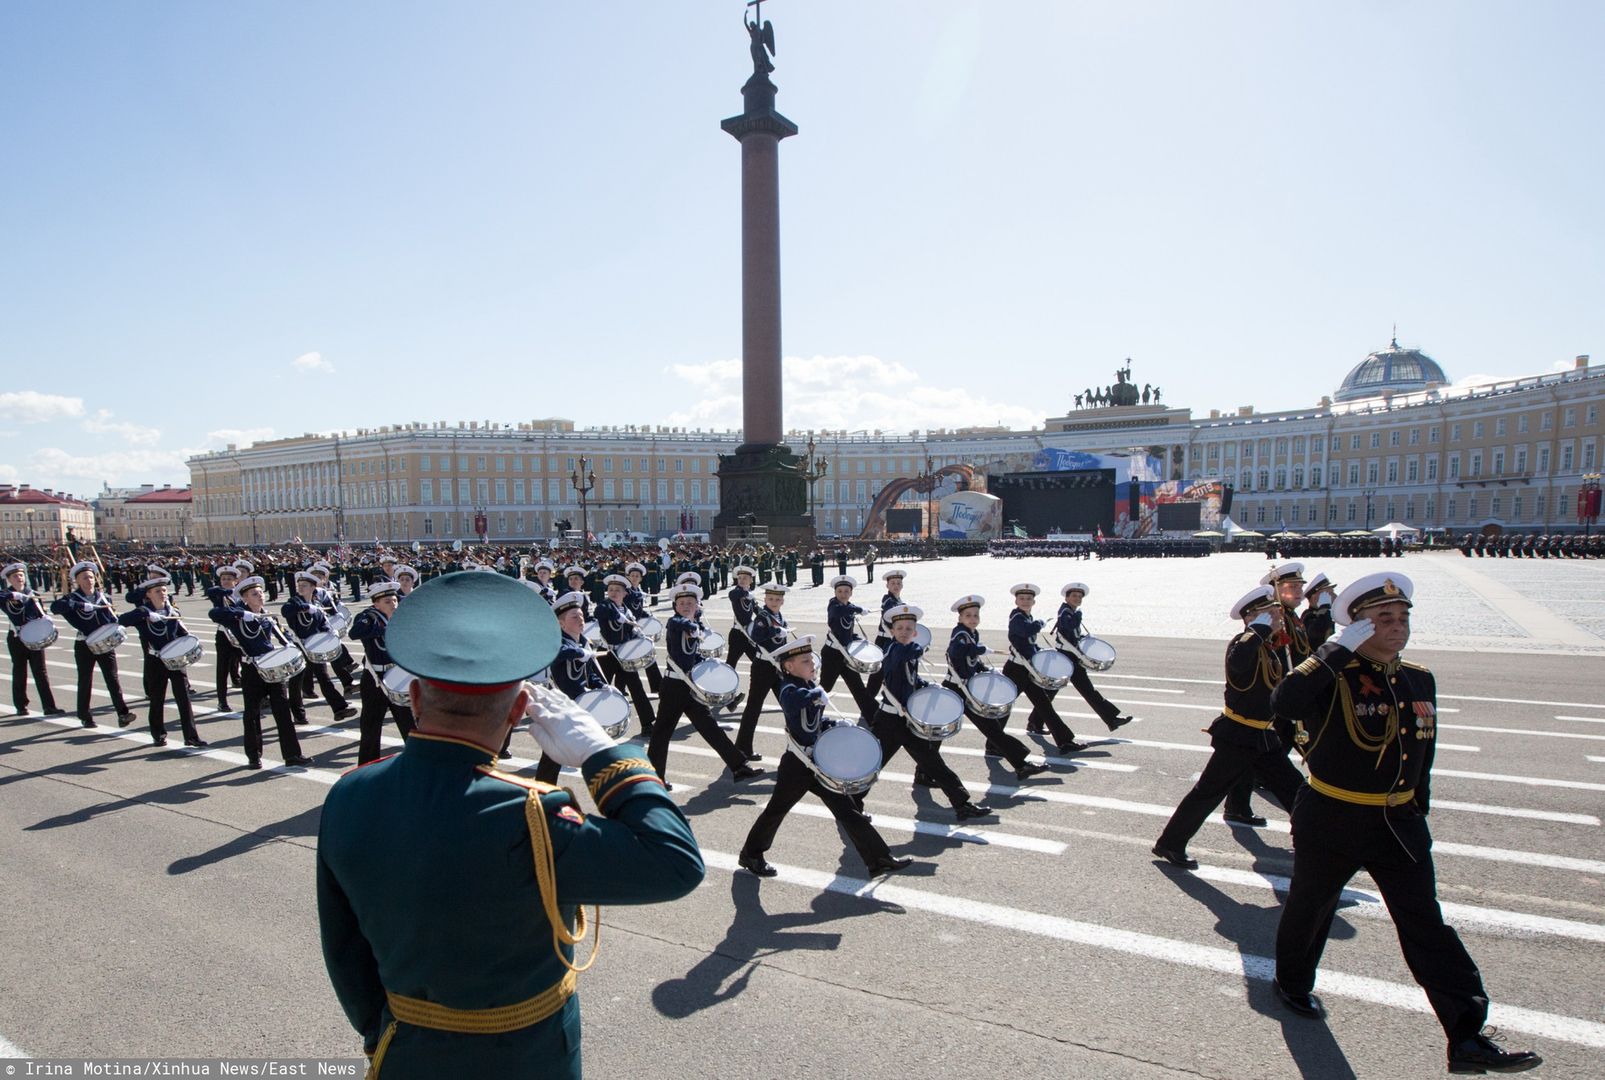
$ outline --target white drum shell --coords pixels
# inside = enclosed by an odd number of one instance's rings
[[[694,696],[706,704],[721,707],[736,698],[739,693],[739,677],[733,667],[719,660],[710,659],[697,664],[689,673],[689,684]]]
[[[1068,684],[1073,673],[1074,666],[1069,657],[1055,650],[1042,649],[1033,655],[1027,669],[1034,681],[1045,688],[1057,690]]]
[[[1090,671],[1106,671],[1113,667],[1117,658],[1117,652],[1114,646],[1104,639],[1088,636],[1082,639],[1077,650],[1081,655],[1083,663]]]
[[[645,638],[633,638],[623,642],[614,650],[614,654],[620,665],[626,671],[634,672],[643,670],[653,662],[655,652],[652,642]]]
[[[915,630],[914,641],[927,651],[930,649],[932,642],[932,634],[928,627],[922,624],[917,624]]]
[[[255,658],[251,661],[258,674],[264,682],[275,684],[286,683],[305,670],[306,659],[301,650],[292,646],[283,646]]]
[[[725,656],[727,649],[727,641],[724,635],[714,631],[708,631],[703,636],[697,647],[699,655],[714,659],[721,659]]]
[[[600,649],[606,649],[606,642],[601,632],[597,621],[593,619],[583,623],[582,637],[594,647]]]
[[[340,638],[336,633],[329,631],[312,635],[304,640],[302,644],[310,661],[324,663],[332,661],[338,657],[343,647]]]
[[[612,687],[604,687],[583,692],[576,700],[576,704],[591,714],[603,728],[609,738],[618,739],[627,730],[630,713],[629,703],[624,694]]]
[[[867,729],[849,724],[839,724],[821,733],[814,745],[812,758],[815,773],[821,785],[832,791],[847,795],[858,795],[868,790],[877,778],[881,763],[881,752],[878,740]]]
[[[183,670],[200,659],[203,654],[203,648],[200,640],[190,635],[185,635],[176,639],[161,649],[159,656],[162,663],[170,670]]]
[[[411,708],[409,689],[417,676],[397,666],[391,666],[380,679],[380,686],[386,697],[390,702],[400,707]]]
[[[59,633],[53,621],[47,617],[40,617],[26,623],[16,630],[17,637],[26,648],[35,651],[42,651],[59,639]]]
[[[943,740],[957,733],[962,727],[964,716],[964,700],[960,695],[945,687],[937,685],[928,685],[916,689],[910,696],[906,707],[908,727],[918,736],[930,740]]]
[[[85,646],[92,654],[101,655],[114,651],[127,640],[126,629],[117,623],[109,623],[95,629],[85,636]]]
[[[1019,694],[1019,690],[1012,681],[998,671],[982,671],[972,676],[965,682],[965,695],[971,707],[978,715],[992,719],[1005,719],[1010,715],[1013,705]]]
[[[844,661],[848,667],[857,672],[865,674],[872,674],[880,670],[884,659],[884,652],[872,642],[864,639],[856,639],[847,645],[843,653]]]
[[[642,635],[656,642],[661,640],[665,631],[665,626],[661,621],[652,616],[647,616],[638,621],[637,628]]]

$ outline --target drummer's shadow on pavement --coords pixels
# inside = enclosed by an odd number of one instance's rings
[[[826,890],[814,895],[808,911],[769,915],[762,902],[763,883],[749,872],[738,870],[732,875],[731,894],[734,916],[723,940],[682,977],[665,980],[653,988],[652,1001],[661,1015],[678,1020],[738,998],[746,989],[763,958],[792,951],[835,951],[842,941],[842,933],[813,931],[805,928],[853,917],[903,911],[899,906],[867,897],[857,897]],[[855,858],[844,854],[840,876],[857,877],[863,873]],[[854,868],[846,867],[850,857]]]
[[[1185,893],[1211,911],[1217,919],[1215,932],[1240,954],[1247,1003],[1256,1012],[1280,1023],[1283,1040],[1301,1077],[1311,1080],[1355,1080],[1356,1075],[1325,1021],[1306,1019],[1292,1014],[1277,998],[1270,981],[1274,974],[1275,937],[1281,914],[1281,894],[1268,906],[1238,900],[1194,874],[1159,864],[1160,870]],[[1331,939],[1344,940],[1354,937],[1356,931],[1344,918],[1333,918]]]

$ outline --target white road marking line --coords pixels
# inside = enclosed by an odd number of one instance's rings
[[[30,1059],[30,1055],[3,1037],[0,1037],[0,1058],[24,1060]]]
[[[1567,715],[1556,715],[1555,719],[1559,721],[1569,721],[1602,724],[1605,724],[1605,717],[1587,717]]]
[[[1444,724],[1437,725],[1439,730],[1471,731],[1526,736],[1551,737],[1597,741],[1605,741],[1605,735],[1598,735],[1582,733],[1544,731],[1528,729],[1517,729],[1457,724],[1452,725]]]
[[[1062,855],[1069,846],[1062,842],[1034,837],[946,824],[921,820],[890,816],[879,812],[872,812],[872,823],[876,829],[887,829],[936,836],[989,846],[1008,847],[1051,855]],[[805,801],[798,804],[788,813],[833,820],[835,819],[826,806]]]
[[[1605,925],[1441,901],[1440,906],[1447,920],[1458,927],[1510,932],[1520,935],[1544,934],[1586,941],[1605,943]],[[1291,880],[1287,877],[1223,867],[1201,866],[1190,873],[1207,880],[1258,888],[1268,888],[1285,897]],[[1355,906],[1340,909],[1341,914],[1356,914],[1391,921],[1391,917],[1377,892],[1349,887],[1341,895],[1341,901]]]
[[[1434,797],[1431,804],[1433,810],[1448,809],[1498,816],[1550,821],[1559,823],[1598,826],[1602,823],[1596,815],[1498,806],[1445,800]]]
[[[940,894],[878,880],[870,881],[776,863],[777,880],[807,888],[877,900],[907,908],[1143,958],[1267,982],[1274,977],[1274,959],[1229,949],[1207,946]],[[1496,1004],[1491,1007],[1489,1021],[1504,1029],[1596,1048],[1605,1048],[1605,1024],[1557,1014]],[[1322,993],[1420,1013],[1431,1012],[1420,987],[1323,969],[1317,987]],[[703,849],[705,864],[731,873],[739,870],[735,855]]]
[[[1138,706],[1159,707],[1208,712],[1219,714],[1220,710],[1219,706],[1185,703],[1146,701],[1111,696],[1107,699],[1112,702]]]
[[[1543,777],[1533,777],[1444,769],[1434,766],[1432,773],[1434,777],[1449,777],[1518,784],[1540,787],[1555,787],[1594,791],[1605,791],[1605,783],[1562,780]],[[1598,761],[1605,761],[1605,757],[1590,759]]]
[[[1585,760],[1596,763],[1605,763],[1605,756],[1599,756],[1585,755]]]
[[[1605,704],[1525,699],[1518,699],[1439,693],[1439,700],[1443,699],[1513,704],[1537,705],[1574,708],[1605,709]]]
[[[1043,753],[1044,757],[1051,762],[1062,762],[1086,769],[1129,773],[1139,771],[1140,766],[1120,763],[1085,760],[1074,757],[1059,757],[1052,754]],[[976,748],[962,747],[944,744],[941,753],[970,757],[985,757],[984,748]],[[779,735],[785,735],[784,729],[760,725],[754,729],[758,732]],[[1042,752],[1034,745],[1027,740],[1026,745],[1028,750],[1035,753]]]
[[[1218,679],[1207,679],[1176,677],[1166,677],[1142,675],[1118,674],[1111,672],[1100,672],[1099,677],[1103,679],[1168,682],[1209,685],[1218,687],[1222,682]]]

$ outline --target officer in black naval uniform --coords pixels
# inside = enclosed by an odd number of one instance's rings
[[[877,708],[875,697],[869,693],[858,671],[847,664],[845,658],[848,647],[860,638],[856,624],[857,618],[865,611],[850,600],[856,583],[852,577],[840,575],[830,581],[834,595],[827,605],[827,634],[823,645],[820,685],[828,693],[839,679],[845,682],[862,717],[872,718]]]
[[[364,764],[380,757],[382,727],[387,713],[392,716],[403,739],[410,735],[413,725],[411,710],[395,703],[385,694],[381,681],[394,665],[386,646],[386,633],[389,621],[397,609],[400,597],[400,583],[392,578],[375,582],[368,590],[370,606],[355,617],[349,632],[351,639],[363,643],[364,655],[359,682],[360,703],[358,763]]]
[[[803,635],[784,644],[772,658],[783,671],[779,694],[789,745],[782,755],[770,800],[753,824],[740,850],[739,865],[760,877],[773,877],[778,872],[764,859],[785,816],[805,794],[811,792],[824,803],[855,848],[871,876],[898,871],[913,864],[910,858],[893,858],[886,843],[852,797],[824,786],[816,774],[812,754],[817,739],[839,722],[824,716],[829,694],[815,681],[814,635]]]
[[[595,945],[596,923],[582,915],[580,905],[660,903],[686,895],[702,881],[705,868],[690,826],[636,746],[615,746],[593,718],[554,691],[521,682],[554,660],[557,633],[551,609],[528,589],[499,574],[461,573],[430,580],[402,605],[388,627],[387,644],[394,661],[417,676],[410,690],[416,726],[401,752],[345,774],[323,804],[317,856],[317,895],[324,959],[336,995],[372,1060],[369,1075],[385,1080],[530,1077],[565,1080],[581,1076],[581,1035],[577,975],[592,962],[575,963],[576,943]],[[508,729],[526,720],[546,754],[581,771],[597,811],[585,814],[567,791],[498,770],[494,759]]]
[[[1275,566],[1261,578],[1260,585],[1273,588],[1276,600],[1282,607],[1279,630],[1271,636],[1269,645],[1282,654],[1282,671],[1290,671],[1312,652],[1309,637],[1297,610],[1305,588],[1304,563],[1293,561]],[[1229,822],[1257,827],[1265,826],[1268,820],[1252,811],[1251,802],[1255,773],[1244,772],[1240,780],[1230,788],[1225,801],[1224,817]],[[1293,731],[1290,723],[1282,717],[1271,717],[1285,753],[1293,746]]]
[[[1199,864],[1186,853],[1187,844],[1240,778],[1257,778],[1289,811],[1304,778],[1292,764],[1272,722],[1271,695],[1285,674],[1283,653],[1270,645],[1281,626],[1284,610],[1271,587],[1262,584],[1234,603],[1229,617],[1242,620],[1245,627],[1226,648],[1223,713],[1209,727],[1213,752],[1198,781],[1177,807],[1153,848],[1153,853],[1177,866],[1192,870]]]
[[[240,603],[213,606],[208,617],[221,628],[226,628],[239,643],[242,654],[241,679],[243,741],[248,770],[262,769],[263,738],[261,724],[261,705],[266,700],[274,720],[285,766],[311,766],[314,760],[304,754],[300,745],[285,683],[265,681],[257,667],[257,661],[271,652],[290,644],[290,640],[264,610],[264,579],[253,575],[242,579],[237,588]]]
[[[0,586],[0,605],[12,625],[7,634],[7,647],[13,665],[12,682],[14,707],[18,716],[26,716],[29,712],[27,689],[30,673],[40,698],[44,715],[59,715],[64,712],[55,702],[45,666],[45,651],[29,649],[17,635],[16,630],[30,621],[46,617],[43,605],[28,583],[28,569],[25,563],[17,562],[6,565],[0,575],[5,583]]]
[[[91,652],[85,642],[85,636],[118,621],[110,597],[99,588],[97,581],[98,568],[93,562],[81,561],[71,568],[75,589],[51,603],[50,610],[64,618],[79,633],[74,645],[74,657],[77,674],[77,715],[83,727],[95,727],[91,712],[93,676],[98,666],[116,711],[119,727],[127,727],[134,718],[125,700],[121,686],[115,649],[98,654]]]
[[[1273,709],[1296,722],[1309,774],[1293,809],[1294,868],[1276,939],[1276,991],[1294,1013],[1315,1019],[1325,1011],[1311,990],[1342,890],[1357,871],[1364,869],[1376,884],[1393,919],[1408,967],[1423,989],[1447,1036],[1449,1072],[1524,1071],[1542,1062],[1534,1052],[1507,1052],[1482,1034],[1489,1001],[1478,970],[1455,931],[1444,923],[1438,901],[1427,818],[1435,743],[1436,689],[1430,670],[1399,658],[1408,641],[1413,585],[1403,574],[1384,572],[1355,580],[1337,599],[1333,617],[1343,629],[1283,680],[1272,696]]]
[[[990,757],[1003,757],[1015,771],[1017,780],[1022,781],[1046,770],[1047,765],[1031,763],[1028,759],[1029,747],[1004,729],[1001,722],[977,711],[966,687],[967,681],[980,672],[993,670],[982,660],[990,651],[981,640],[979,626],[980,610],[986,600],[978,594],[970,594],[955,601],[950,608],[958,617],[958,624],[951,630],[946,652],[948,675],[943,684],[964,698],[966,718],[985,736],[985,754]]]
[[[1306,607],[1302,615],[1303,628],[1309,645],[1312,651],[1329,639],[1335,629],[1331,611],[1332,603],[1338,591],[1338,586],[1329,580],[1325,572],[1318,572],[1309,579],[1304,589]]]

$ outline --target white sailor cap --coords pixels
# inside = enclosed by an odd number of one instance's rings
[[[735,567],[732,572],[733,575],[737,575],[746,574],[756,579],[757,575],[757,571],[750,566],[743,564]]]
[[[71,567],[69,574],[69,578],[75,578],[80,573],[84,571],[99,572],[95,563],[86,560],[78,562]]]
[[[387,596],[396,595],[400,588],[399,582],[392,580],[377,581],[367,589],[368,599],[374,600]]]
[[[1337,587],[1335,583],[1331,582],[1324,571],[1315,574],[1308,582],[1303,593],[1307,598],[1313,596],[1322,589],[1326,589],[1335,591]]]
[[[784,584],[778,581],[765,582],[761,590],[766,594],[784,595],[789,591],[788,587]]]
[[[332,569],[331,565],[323,560],[317,560],[310,564],[307,569],[314,572],[319,572],[327,575]]]
[[[240,558],[235,561],[232,565],[238,569],[243,573],[248,575],[254,573],[254,563],[248,559]]]
[[[227,574],[232,575],[238,578],[243,576],[241,568],[236,565],[224,563],[216,567],[215,572],[218,577]]]
[[[171,585],[171,578],[164,574],[157,576],[152,576],[141,582],[136,586],[136,590],[148,590],[159,586],[163,587],[167,587]]]
[[[950,606],[950,610],[957,613],[971,607],[978,608],[984,605],[985,601],[984,597],[979,594],[968,594],[957,599]]]
[[[908,619],[917,621],[923,617],[923,610],[916,605],[908,604],[899,604],[888,608],[883,614],[883,622],[889,627],[898,621]]]
[[[1090,588],[1086,583],[1075,581],[1066,584],[1061,589],[1061,596],[1066,596],[1072,591],[1080,591],[1084,597],[1090,594]]]
[[[309,582],[315,585],[321,585],[321,581],[315,572],[309,571],[299,571],[294,575],[294,580],[297,584],[303,581]]]
[[[1243,618],[1247,615],[1263,607],[1270,607],[1276,604],[1274,588],[1268,584],[1262,584],[1251,590],[1240,598],[1231,608],[1229,617],[1235,620]]]
[[[402,575],[407,575],[411,577],[415,584],[419,581],[420,575],[416,568],[408,564],[397,564],[393,572],[395,578],[399,580]]]
[[[847,575],[837,575],[830,580],[829,584],[833,589],[839,586],[845,585],[851,588],[856,588],[856,583],[855,579]]]
[[[785,642],[768,653],[771,660],[778,664],[789,658],[806,653],[812,653],[816,639],[815,635],[804,634]]]
[[[551,560],[543,558],[534,563],[534,567],[537,571],[544,569],[551,571],[555,571],[555,566]]]
[[[559,596],[553,605],[554,615],[559,615],[570,609],[582,608],[586,598],[584,594],[578,591],[571,591]]]
[[[687,571],[680,574],[676,579],[676,584],[684,584],[688,583],[700,586],[702,578],[699,573],[692,571]]]
[[[12,574],[19,571],[26,572],[28,566],[23,562],[14,562],[4,566],[3,570],[0,570],[0,576],[8,577]]]
[[[580,566],[572,564],[565,568],[564,573],[565,578],[571,576],[578,576],[582,577],[586,576],[586,571]]]
[[[639,562],[631,562],[626,565],[625,570],[626,574],[633,572],[638,572],[644,574],[646,571],[644,565]]]
[[[1293,580],[1303,583],[1304,563],[1296,561],[1291,561],[1272,567],[1260,580],[1261,585],[1275,585],[1285,581]]]
[[[894,568],[884,572],[882,576],[882,581],[888,581],[894,578],[902,579],[906,577],[906,571],[899,568]]]
[[[672,603],[685,596],[692,596],[700,602],[703,596],[702,590],[697,585],[685,583],[687,584],[678,584],[671,589],[669,595]]]
[[[150,564],[146,566],[145,571],[149,578],[158,579],[164,582],[170,582],[171,576],[164,568],[156,564]]]
[[[1010,591],[1011,595],[1018,596],[1024,593],[1028,593],[1034,597],[1041,592],[1040,586],[1030,583],[1019,583],[1010,587]]]
[[[252,575],[243,578],[233,590],[236,595],[243,595],[243,593],[253,588],[261,589],[265,589],[265,582],[263,578],[259,576]]]
[[[1407,576],[1393,572],[1382,572],[1361,577],[1344,589],[1332,606],[1335,623],[1346,625],[1364,616],[1367,609],[1385,604],[1401,602],[1412,607],[1413,583]]]
[[[391,563],[395,563],[399,561],[395,555],[389,552],[382,553],[377,561],[382,565],[387,562]]]
[[[610,586],[616,584],[626,589],[630,588],[632,584],[627,577],[617,574],[609,574],[604,579],[604,585]]]

